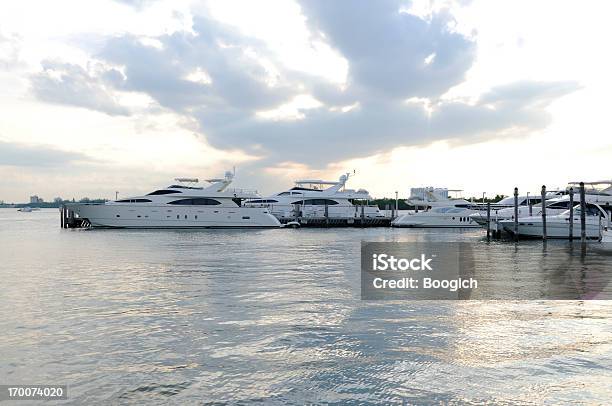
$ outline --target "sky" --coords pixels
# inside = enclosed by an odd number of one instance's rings
[[[355,173],[348,186],[367,189],[375,197],[407,196],[411,187],[430,186],[464,189],[463,196],[511,194],[514,187],[536,194],[544,183],[551,189],[564,186],[571,181],[612,179],[612,124],[608,113],[612,82],[612,57],[608,51],[612,28],[607,20],[612,8],[608,1],[396,1],[380,0],[228,1],[148,0],[83,2],[59,1],[9,1],[0,3],[0,201],[21,202],[36,194],[49,201],[58,196],[65,198],[135,196],[170,184],[175,177],[213,178],[236,168],[235,186],[256,188],[264,195],[288,189],[299,178],[336,179],[345,172]]]

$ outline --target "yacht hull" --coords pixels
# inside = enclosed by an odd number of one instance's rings
[[[405,228],[478,228],[481,226],[468,216],[470,215],[454,216],[447,216],[427,215],[425,211],[421,217],[418,213],[405,215],[401,216],[392,222],[392,227]]]
[[[519,219],[518,232],[519,236],[527,238],[542,238],[543,232],[542,222],[530,221],[525,221],[525,219]],[[569,222],[548,221],[546,226],[547,238],[560,239],[569,239]],[[586,227],[586,237],[590,239],[598,239],[600,236],[600,227],[599,223],[587,222]],[[510,234],[514,234],[514,220],[507,220],[500,222],[504,230]],[[580,238],[582,229],[579,219],[577,222],[574,222],[573,235],[574,238]]]
[[[149,229],[153,228],[166,229],[189,228],[277,228],[281,226],[279,221],[266,210],[243,207],[195,206],[179,206],[171,207],[167,206],[141,205],[78,204],[69,206],[79,217],[87,219],[91,227],[102,228],[144,228]]]

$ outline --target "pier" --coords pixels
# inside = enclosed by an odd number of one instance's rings
[[[76,228],[86,228],[91,226],[88,221],[75,215],[74,211],[70,209],[70,207],[66,205],[62,205],[59,210],[60,212],[60,224],[61,228],[69,229]]]

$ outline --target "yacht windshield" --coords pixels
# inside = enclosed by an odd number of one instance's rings
[[[598,207],[594,205],[587,205],[586,208],[586,216],[597,216],[601,214],[602,214]],[[580,204],[574,206],[573,211],[574,212],[574,216],[580,216],[581,214],[581,209]],[[563,215],[567,215],[571,214],[569,209],[564,212],[563,211]]]

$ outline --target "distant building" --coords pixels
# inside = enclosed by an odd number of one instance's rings
[[[30,203],[42,203],[45,201],[41,198],[40,198],[36,195],[32,196],[30,196]]]

